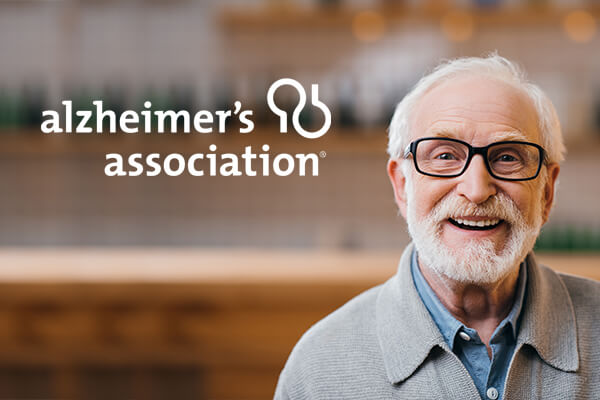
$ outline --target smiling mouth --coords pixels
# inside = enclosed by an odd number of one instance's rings
[[[469,230],[490,230],[495,228],[500,225],[504,221],[499,219],[479,220],[478,221],[468,220],[458,218],[454,219],[449,217],[448,221],[452,224],[462,229]]]

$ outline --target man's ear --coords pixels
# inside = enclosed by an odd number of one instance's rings
[[[397,159],[390,159],[387,166],[387,170],[389,178],[393,187],[394,195],[396,203],[402,216],[406,219],[407,200],[406,195],[406,177],[405,177],[400,164]]]
[[[547,221],[554,201],[555,187],[560,170],[560,167],[558,163],[552,163],[547,166],[547,177],[546,182],[543,189],[544,191],[543,198],[544,202],[543,206],[542,215],[544,225]]]

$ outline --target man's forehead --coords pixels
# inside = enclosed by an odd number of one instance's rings
[[[411,139],[428,136],[442,136],[455,137],[470,141],[525,140],[539,142],[539,136],[536,111],[529,97],[521,90],[508,83],[495,78],[483,76],[459,76],[444,82],[429,90],[417,103],[411,116]]]

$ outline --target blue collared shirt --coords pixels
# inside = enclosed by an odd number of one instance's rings
[[[477,331],[466,326],[455,318],[443,305],[425,279],[420,270],[415,249],[412,255],[411,268],[412,276],[418,293],[451,350],[457,355],[470,374],[479,392],[482,399],[501,399],[503,395],[504,385],[510,362],[514,353],[519,325],[519,318],[525,297],[525,291],[527,276],[527,268],[521,263],[515,300],[511,310],[507,316],[496,328],[490,340],[490,345],[492,352],[491,361],[488,355],[486,347],[479,337]]]

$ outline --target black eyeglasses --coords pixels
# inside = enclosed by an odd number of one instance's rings
[[[468,167],[474,155],[478,154],[483,157],[487,169],[491,176],[497,179],[509,181],[523,181],[535,179],[539,174],[545,155],[544,149],[538,144],[521,141],[501,141],[482,147],[475,147],[458,139],[433,137],[417,139],[408,145],[404,153],[404,159],[412,154],[416,170],[422,174],[435,177],[457,177],[464,173]]]

